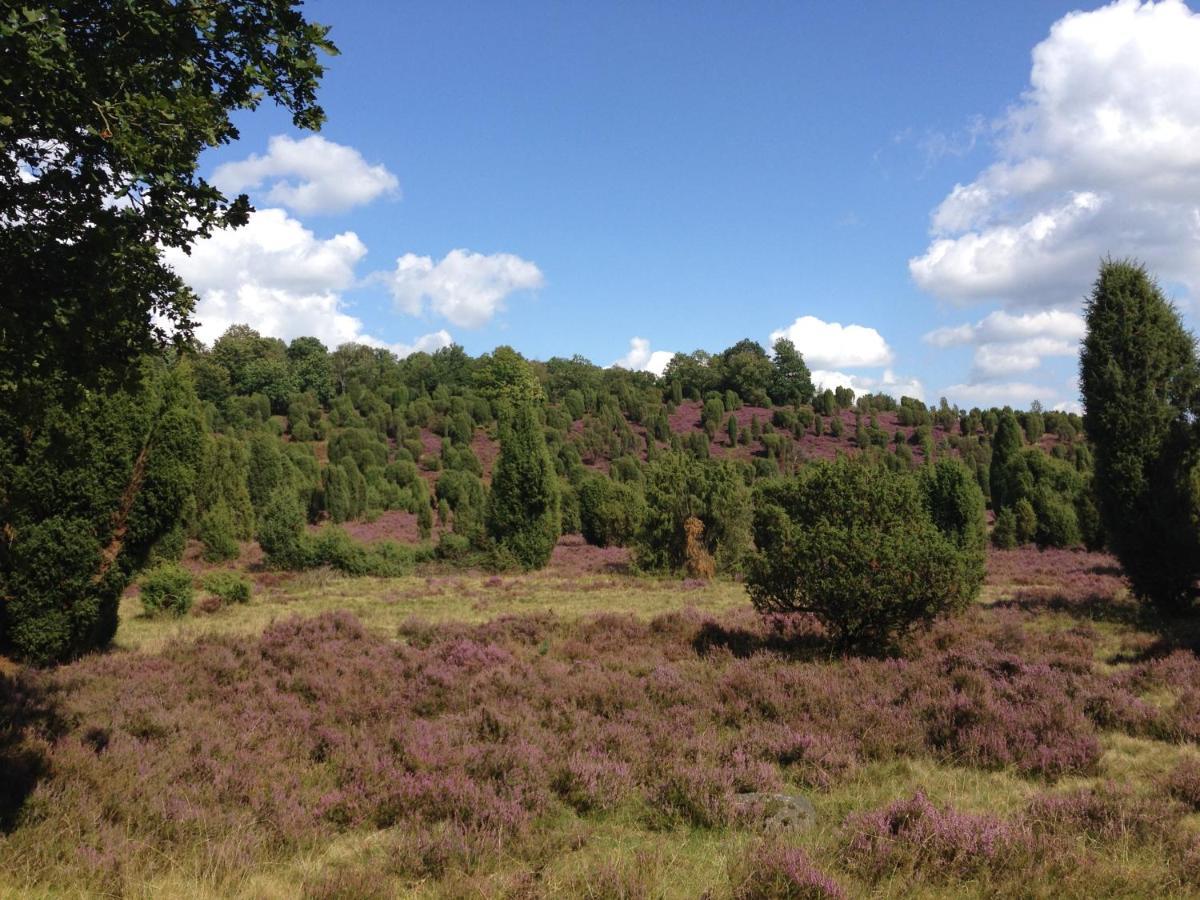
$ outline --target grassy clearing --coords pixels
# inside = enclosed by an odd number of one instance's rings
[[[749,606],[745,590],[740,584],[722,579],[706,583],[627,575],[565,574],[552,571],[523,574],[416,575],[402,578],[354,578],[323,569],[287,576],[267,587],[258,587],[249,604],[225,607],[212,614],[197,614],[179,619],[146,617],[135,593],[125,596],[120,606],[121,625],[114,643],[114,649],[154,653],[171,640],[190,640],[204,635],[257,634],[283,618],[346,610],[372,630],[391,637],[405,620],[417,618],[436,623],[451,621],[475,624],[503,616],[548,612],[566,620],[601,613],[631,614],[646,619],[674,610],[691,607],[702,612],[717,614]]]

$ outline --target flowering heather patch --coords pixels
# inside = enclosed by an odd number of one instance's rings
[[[901,871],[919,872],[928,876],[944,880],[969,877],[981,871],[1020,867],[1034,851],[1033,835],[1023,826],[989,816],[966,814],[950,808],[938,808],[919,790],[911,799],[897,802],[885,808],[850,817],[843,827],[844,854],[849,866],[871,878],[877,879]]]
[[[730,876],[735,900],[845,900],[847,894],[838,883],[817,868],[803,851],[798,848],[771,843],[762,843],[752,847],[731,869]]]
[[[1159,798],[1138,796],[1129,786],[1106,782],[1096,787],[1079,789],[1066,793],[1048,793],[1035,798],[1026,813],[1026,818],[1036,832],[1083,834],[1095,840],[1110,842],[1120,840],[1143,842],[1168,837],[1177,824],[1183,811],[1179,804],[1163,801]]]
[[[1056,548],[1037,549],[1033,544],[1012,550],[998,550],[993,548],[989,551],[987,585],[1005,590],[998,605],[1028,611],[1062,611],[1088,617],[1122,617],[1130,620],[1137,614],[1138,606],[1128,594],[1128,585],[1114,558],[1106,554]]]
[[[1166,792],[1171,796],[1185,804],[1194,811],[1200,811],[1200,763],[1189,759],[1180,764],[1164,779],[1163,786]]]
[[[916,758],[1047,779],[1096,772],[1101,729],[1153,736],[1186,734],[1197,708],[1185,693],[1200,673],[1195,658],[1181,652],[1108,673],[1094,664],[1099,630],[1089,625],[1049,631],[1020,609],[975,609],[912,640],[903,659],[832,659],[821,631],[808,617],[761,618],[748,609],[713,618],[685,609],[651,619],[606,613],[568,622],[548,613],[499,617],[480,625],[405,621],[396,640],[369,630],[344,612],[275,623],[258,637],[215,636],[170,644],[158,655],[119,653],[90,658],[53,672],[27,673],[4,689],[9,707],[27,711],[1,738],[5,761],[24,759],[29,777],[11,809],[32,789],[15,830],[0,843],[0,869],[35,885],[88,881],[119,893],[163,857],[184,855],[217,880],[345,833],[383,829],[403,838],[387,869],[398,879],[474,877],[505,860],[525,860],[545,823],[626,808],[642,826],[671,830],[742,828],[732,811],[737,793],[837,789],[878,761]],[[947,871],[947,877],[1004,869],[1023,854],[1028,831],[1055,837],[1083,832],[1102,842],[1153,830],[1175,805],[1159,799],[1107,827],[1113,803],[1102,793],[1073,801],[1052,795],[1016,824],[938,809],[922,797],[855,819],[846,832],[852,869],[873,877],[909,867]],[[313,884],[314,893],[375,889],[378,879],[350,870]],[[472,588],[463,578],[431,576],[424,592],[454,594]],[[477,589],[491,597],[520,587],[521,579],[507,576]],[[1166,692],[1178,699],[1164,709],[1146,699]],[[33,698],[50,698],[35,716]],[[53,773],[33,789],[37,772]]]

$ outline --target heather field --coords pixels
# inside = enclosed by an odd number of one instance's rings
[[[546,570],[521,576],[429,570],[398,579],[343,578],[326,572],[268,573],[243,559],[257,586],[248,605],[201,603],[183,620],[143,619],[136,594],[126,595],[116,647],[55,670],[8,669],[3,684],[0,892],[3,896],[270,897],[529,897],[1188,896],[1200,892],[1200,664],[1189,648],[1164,641],[1162,623],[1143,620],[1110,556],[1067,551],[992,551],[982,600],[963,617],[939,622],[892,658],[832,658],[819,626],[805,619],[767,621],[753,613],[741,584],[631,575],[625,553],[564,539]],[[751,791],[804,796],[816,811],[810,828],[776,828],[746,796]]]

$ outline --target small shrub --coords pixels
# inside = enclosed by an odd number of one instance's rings
[[[225,571],[216,571],[205,576],[202,582],[202,587],[225,603],[245,603],[249,601],[252,591],[251,582],[237,573]]]
[[[991,537],[993,545],[1000,549],[1012,550],[1018,546],[1016,517],[1011,507],[1006,507],[997,514]]]
[[[735,900],[844,900],[848,895],[835,881],[815,867],[804,851],[799,848],[769,843],[762,843],[754,847],[731,867],[730,876]]]
[[[1169,795],[1183,802],[1193,810],[1200,811],[1200,764],[1192,760],[1184,760],[1165,780],[1164,787]]]
[[[1025,828],[994,817],[961,813],[951,808],[939,809],[919,790],[911,799],[897,802],[886,808],[850,817],[843,829],[844,853],[849,866],[872,878],[884,878],[898,871],[919,873],[936,880],[968,878],[980,871],[1019,867],[1033,854],[1033,839]]]
[[[234,559],[239,555],[239,548],[232,516],[227,505],[223,501],[217,503],[202,516],[199,523],[197,535],[204,545],[203,557],[206,561],[213,562]]]
[[[147,615],[154,616],[165,614],[180,616],[186,614],[192,605],[194,596],[191,573],[177,564],[163,564],[150,571],[143,576],[141,583],[141,603]]]
[[[1017,542],[1023,545],[1033,540],[1037,534],[1038,522],[1036,512],[1031,502],[1026,498],[1022,498],[1015,503],[1013,508],[1015,517]]]

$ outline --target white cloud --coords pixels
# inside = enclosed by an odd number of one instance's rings
[[[1027,409],[1035,399],[1044,403],[1055,399],[1057,395],[1055,391],[1046,387],[1024,382],[987,382],[956,384],[943,388],[940,395],[962,408],[978,407],[983,408],[1010,406]]]
[[[1032,371],[1038,368],[1045,357],[1075,357],[1078,352],[1080,339],[1084,336],[1086,326],[1081,316],[1071,312],[1054,310],[1014,315],[999,309],[973,325],[966,324],[938,329],[925,335],[924,341],[940,348],[976,344],[971,381],[976,382],[1000,378]]]
[[[452,336],[445,329],[421,336],[411,344],[399,343],[384,345],[399,357],[403,358],[417,352],[433,353],[440,349],[450,346],[453,342]]]
[[[1082,339],[1086,331],[1086,326],[1082,317],[1076,313],[1059,310],[1053,310],[1015,315],[999,309],[973,325],[968,324],[938,329],[925,335],[923,340],[937,347],[945,347],[975,343],[988,343],[1018,341],[1036,338],[1049,338],[1067,341],[1077,341]]]
[[[536,265],[517,256],[505,253],[486,255],[456,248],[435,264],[431,257],[406,254],[398,259],[395,270],[387,275],[393,297],[401,311],[419,316],[427,306],[436,314],[459,326],[471,328],[483,325],[504,308],[504,300],[515,291],[538,289],[544,284],[544,276]]]
[[[1096,10],[1067,14],[1034,50],[1029,90],[998,124],[997,160],[967,185],[956,185],[932,215],[933,240],[923,254],[908,261],[913,278],[923,290],[958,303],[991,298],[1012,306],[1053,307],[1077,304],[1092,283],[1101,258],[1137,256],[1166,281],[1180,284],[1194,294],[1200,287],[1200,61],[1200,13],[1192,13],[1181,0],[1147,3],[1122,0]]]
[[[816,369],[811,371],[812,380],[817,390],[832,389],[839,387],[849,387],[858,395],[869,393],[885,393],[894,397],[908,396],[920,400],[924,400],[924,388],[919,380],[911,378],[899,378],[891,369],[885,369],[880,378],[828,370]]]
[[[401,356],[418,349],[436,349],[451,342],[450,336],[445,330],[421,337],[413,345],[391,344],[364,332],[363,321],[345,311],[341,293],[355,283],[355,268],[366,253],[366,247],[354,233],[348,231],[323,240],[279,208],[256,211],[244,228],[216,231],[211,237],[197,242],[189,256],[176,249],[165,250],[164,259],[199,295],[196,313],[198,338],[210,344],[232,324],[247,323],[261,333],[286,340],[311,335],[333,348],[348,341],[389,348]]]
[[[633,336],[630,340],[630,347],[627,354],[614,362],[612,366],[634,371],[646,371],[660,377],[675,354],[673,351],[651,351],[648,339]]]
[[[1061,357],[1072,357],[1078,352],[1078,345],[1071,342],[1048,338],[1041,338],[1017,343],[994,343],[982,344],[975,350],[971,379],[976,381],[999,378],[1033,371],[1041,366],[1043,358],[1050,356]]]
[[[314,135],[296,140],[284,134],[271,137],[266,155],[253,154],[245,160],[222,164],[215,170],[212,180],[222,191],[232,194],[258,188],[267,182],[264,200],[304,214],[337,213],[367,203],[381,196],[396,193],[399,186],[397,178],[383,164],[370,166],[356,149]]]
[[[888,366],[894,357],[891,349],[881,335],[873,328],[853,324],[845,326],[835,322],[826,322],[813,316],[801,316],[787,327],[772,332],[769,340],[773,344],[780,338],[790,339],[810,367],[827,370],[845,368]]]

